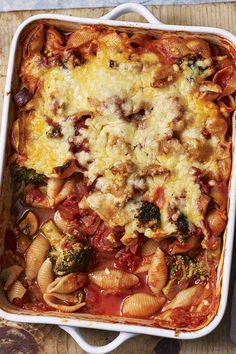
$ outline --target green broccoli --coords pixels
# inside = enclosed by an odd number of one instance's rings
[[[185,255],[173,255],[167,257],[169,258],[167,262],[169,266],[170,270],[170,278],[178,277],[183,276],[188,279],[199,276],[201,272],[201,270],[197,262],[194,261],[189,257]]]
[[[29,169],[23,166],[19,166],[15,161],[11,163],[10,168],[10,172],[14,182],[23,182],[26,184],[30,183],[34,184],[38,186],[46,184],[45,183],[45,177],[43,174],[39,174],[33,169]]]
[[[189,257],[185,255],[168,255],[166,258],[167,264],[169,268],[169,281],[165,287],[163,288],[163,292],[168,299],[172,299],[175,295],[176,289],[179,289],[179,291],[194,283],[198,279],[204,280],[207,275],[207,271],[203,263],[193,260]]]
[[[52,247],[52,249],[49,255],[53,264],[53,270],[56,275],[61,276],[74,272],[84,271],[88,266],[92,257],[92,251],[90,247],[85,245],[77,240],[74,236],[68,234],[63,237],[58,229],[54,223],[50,219],[42,226],[42,230],[45,236],[46,236]]]
[[[147,201],[142,201],[140,207],[138,211],[138,215],[136,216],[135,217],[139,219],[141,222],[146,223],[151,222],[155,224],[159,227],[161,222],[160,209],[153,203],[151,203]]]
[[[181,214],[178,219],[176,223],[178,231],[183,235],[185,236],[188,235],[189,231],[189,223],[187,217],[183,214],[181,212]]]

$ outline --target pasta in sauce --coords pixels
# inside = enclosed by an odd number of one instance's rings
[[[146,32],[133,34],[103,26],[81,26],[73,33],[62,33],[56,28],[38,24],[24,37],[19,75],[22,83],[15,95],[17,115],[11,130],[11,141],[14,150],[9,163],[13,184],[12,208],[5,239],[5,252],[1,259],[1,279],[9,301],[18,307],[35,311],[52,311],[122,317],[123,321],[146,319],[149,325],[189,330],[204,326],[215,313],[220,295],[216,292],[217,272],[221,252],[222,234],[227,224],[227,208],[228,182],[231,169],[231,128],[230,119],[235,107],[236,73],[232,54],[224,48],[192,35],[181,35],[170,33],[154,36]]]

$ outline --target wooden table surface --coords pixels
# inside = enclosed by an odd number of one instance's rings
[[[0,323],[0,354],[20,353],[29,354],[43,353],[50,354],[80,354],[84,353],[74,341],[71,337],[61,330],[56,326],[48,325],[23,325],[2,321]],[[236,34],[236,3],[223,3],[221,4],[193,5],[163,6],[154,6],[150,7],[154,14],[164,23],[172,24],[197,25],[219,27],[226,29]],[[230,307],[232,295],[230,291],[227,309],[225,316],[221,323],[214,332],[203,338],[191,341],[180,341],[180,354],[230,354],[236,353],[236,346],[231,343],[229,338],[230,316]],[[21,11],[23,12],[0,13],[0,111],[2,111],[2,104],[10,43],[14,32],[20,23],[28,17],[37,13],[43,13],[46,11]],[[176,347],[174,350],[161,349],[159,342],[160,338],[149,336],[141,335],[128,341],[112,353],[121,354],[132,354],[136,353],[145,354],[173,354],[179,352]],[[115,333],[88,329],[83,331],[84,335],[91,344],[99,345],[107,343],[115,337]],[[48,12],[78,16],[96,18],[108,12],[108,9],[94,9],[53,10]],[[125,20],[144,21],[140,16],[132,14],[128,14],[120,18]]]

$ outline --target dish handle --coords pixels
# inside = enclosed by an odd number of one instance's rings
[[[60,328],[68,333],[84,351],[90,354],[104,354],[109,353],[114,350],[127,340],[135,336],[137,336],[137,334],[124,332],[120,332],[118,336],[111,342],[105,345],[101,346],[94,346],[86,342],[81,333],[79,328],[75,327],[67,326],[62,325],[64,326],[59,326]]]
[[[100,17],[100,19],[109,20],[114,20],[120,16],[124,14],[132,12],[137,13],[145,18],[149,23],[154,24],[162,24],[162,22],[157,19],[147,8],[140,4],[134,3],[126,3],[120,5],[116,7],[106,14],[104,16]]]

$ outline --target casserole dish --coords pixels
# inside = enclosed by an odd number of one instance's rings
[[[226,251],[223,269],[223,283],[220,306],[218,314],[210,324],[203,329],[195,332],[180,332],[180,338],[195,338],[207,333],[215,327],[218,323],[223,314],[226,302],[226,294],[224,293],[228,287],[230,261],[231,257],[234,220],[233,208],[234,206],[235,199],[234,177],[231,181],[230,207],[229,212],[229,219],[227,231],[227,237],[224,238],[225,243],[222,254]],[[93,328],[106,328],[112,330],[119,330],[131,332],[152,334],[172,337],[175,335],[173,331],[154,328],[146,328],[141,326],[137,326],[120,324],[105,324],[98,322],[89,322],[75,319],[69,318],[67,324],[69,326],[89,327],[93,326]],[[55,24],[59,27],[59,21],[65,21],[62,28],[65,28],[66,23],[69,22],[88,24],[94,24],[101,23],[111,25],[115,24],[112,22],[102,20],[98,22],[95,20],[87,20],[62,17],[56,17],[44,15],[27,20],[19,29],[13,41],[13,47],[16,46],[20,33],[26,26],[39,19],[48,21],[48,23]],[[205,33],[209,36],[212,34],[216,34],[234,43],[234,37],[228,33],[223,31],[213,29],[191,28],[187,28],[179,26],[163,26],[132,24],[127,24],[128,27],[133,27],[155,29],[163,30],[167,31],[171,30],[188,31],[200,33]],[[46,315],[42,316],[30,316],[21,314],[20,320],[24,321],[61,324],[66,319],[61,319],[57,316],[50,317]],[[4,108],[3,133],[1,141],[4,143],[6,138],[7,122],[10,96],[5,98]],[[126,11],[142,9],[142,7],[133,4],[119,7],[110,13],[111,18]],[[9,67],[7,86],[7,91],[15,90],[16,84],[12,79],[12,67]],[[19,315],[8,313],[3,311],[2,313],[5,318],[12,320],[19,320]],[[114,346],[129,336],[123,333],[113,343]],[[151,14],[146,10],[143,10],[142,14],[149,19],[154,20]],[[76,335],[71,328],[67,327],[66,330],[74,336]],[[110,351],[114,347],[100,348],[101,352],[104,350]],[[10,64],[16,58],[10,57]],[[122,26],[122,23],[116,22],[117,25]],[[83,347],[92,353],[91,348],[90,349]],[[3,299],[3,308],[6,309],[5,305]],[[219,280],[222,274],[218,274]],[[67,28],[72,25],[68,23]],[[1,162],[3,165],[3,155]],[[7,206],[5,204],[5,210],[7,210]],[[98,352],[98,349],[92,349]],[[221,260],[223,263],[223,258]]]

